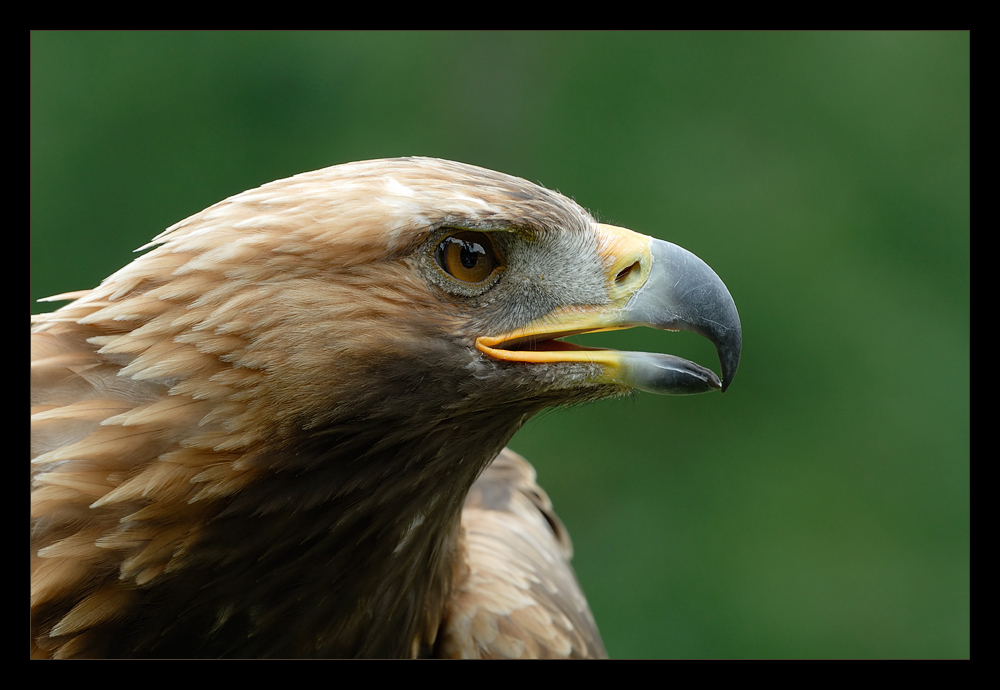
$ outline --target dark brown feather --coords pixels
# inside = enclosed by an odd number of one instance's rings
[[[592,252],[589,215],[569,199],[516,178],[443,160],[401,159],[340,166],[279,181],[228,199],[172,227],[151,244],[152,250],[58,311],[36,317],[32,332],[32,646],[35,657],[209,657],[604,656],[603,646],[571,568],[569,540],[527,462],[502,448],[524,420],[546,406],[607,395],[609,391],[573,393],[527,381],[477,353],[470,343],[489,324],[509,327],[551,309],[552,294],[511,293],[504,305],[458,299],[435,288],[420,264],[424,243],[446,224],[561,236],[566,247],[578,247],[583,268]]]

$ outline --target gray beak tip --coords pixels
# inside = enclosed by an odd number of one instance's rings
[[[708,265],[694,254],[672,243],[654,239],[651,245],[653,261],[652,270],[646,284],[629,305],[629,318],[633,323],[672,330],[685,330],[700,334],[715,344],[722,369],[721,389],[724,393],[732,383],[740,362],[742,343],[741,323],[735,303],[724,283]]]

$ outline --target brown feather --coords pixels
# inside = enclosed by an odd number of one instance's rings
[[[446,609],[443,639],[438,641],[437,652],[445,658],[585,658],[606,656],[588,605],[571,568],[572,548],[568,534],[553,511],[549,498],[535,482],[535,470],[518,454],[505,448],[476,482],[466,499],[462,517],[466,554],[454,591]]]
[[[443,226],[512,230],[529,235],[561,233],[579,252],[580,272],[595,264],[589,214],[567,198],[516,178],[448,161],[402,159],[349,164],[296,176],[229,198],[168,229],[145,248],[150,250],[91,290],[63,295],[76,301],[32,320],[32,648],[35,656],[337,656],[576,657],[605,655],[597,629],[571,568],[569,539],[527,462],[502,447],[525,419],[546,406],[607,395],[609,391],[573,393],[520,380],[476,352],[470,342],[488,326],[508,328],[545,313],[552,298],[544,295],[504,305],[446,295],[429,280],[419,258],[426,242]]]

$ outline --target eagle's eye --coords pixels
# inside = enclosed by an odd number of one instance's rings
[[[489,235],[485,233],[469,231],[461,231],[449,236],[438,245],[435,251],[435,258],[438,264],[443,270],[454,278],[465,283],[475,284],[485,281],[503,264]]]

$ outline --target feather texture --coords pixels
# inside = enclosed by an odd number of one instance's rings
[[[169,228],[143,249],[150,250],[93,289],[62,295],[74,302],[32,320],[31,642],[33,655],[61,657],[150,656],[317,656],[576,657],[605,655],[599,634],[570,566],[570,541],[528,464],[503,446],[526,418],[547,406],[608,395],[608,390],[575,392],[563,377],[527,375],[481,356],[471,341],[490,327],[511,328],[543,314],[578,289],[577,302],[592,303],[603,285],[590,216],[572,201],[526,181],[462,164],[426,159],[400,159],[343,165],[297,176],[237,195]],[[499,298],[442,291],[427,246],[445,227],[502,231],[529,249],[511,255],[509,290]],[[559,281],[547,289],[532,277],[536,258]],[[549,245],[571,254],[555,260],[541,250]]]

